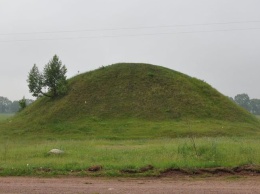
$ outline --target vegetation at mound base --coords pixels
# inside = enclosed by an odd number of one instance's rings
[[[163,137],[176,137],[192,135],[201,136],[231,135],[252,134],[259,131],[259,121],[249,113],[238,106],[229,99],[221,94],[205,82],[166,68],[147,64],[131,64],[123,63],[100,68],[96,70],[75,76],[69,80],[69,90],[67,95],[53,99],[42,97],[13,118],[8,122],[0,124],[0,131],[9,134],[23,134],[31,132],[37,132],[38,134],[51,133],[57,133],[84,134],[91,137],[108,138],[140,138]]]
[[[185,174],[186,170],[190,171],[193,175],[201,171],[206,175],[211,174],[219,175],[224,174],[231,176],[240,175],[237,169],[242,168],[241,176],[245,173],[248,175],[259,175],[260,171],[260,150],[258,137],[216,137],[189,138],[176,138],[172,139],[168,138],[161,139],[123,140],[111,140],[97,139],[71,140],[68,134],[67,139],[59,140],[54,137],[50,137],[49,139],[41,140],[36,137],[28,140],[23,138],[11,139],[0,137],[2,144],[0,148],[0,176],[50,176],[61,175],[84,176],[158,176],[162,172],[177,171],[177,175]],[[54,148],[62,149],[65,153],[58,155],[48,154],[49,151]],[[89,167],[101,165],[103,168],[97,172],[89,172]],[[149,165],[153,166],[146,171],[141,171]],[[206,170],[199,170],[202,168],[211,168]],[[214,168],[220,169],[215,172]]]

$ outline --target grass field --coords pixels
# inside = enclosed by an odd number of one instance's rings
[[[256,119],[257,117],[260,121],[260,115],[256,115]]]
[[[157,122],[156,125],[150,122],[145,124],[140,122],[130,122],[136,130],[127,128],[123,129],[123,121],[111,122],[99,121],[95,133],[88,130],[86,132],[77,130],[64,134],[62,128],[54,132],[48,131],[41,132],[16,130],[10,131],[0,130],[1,137],[0,158],[0,176],[19,175],[48,176],[61,175],[128,176],[128,174],[121,173],[122,170],[127,169],[135,170],[147,165],[151,165],[155,168],[149,172],[135,174],[135,176],[150,176],[157,175],[163,170],[174,167],[179,168],[187,168],[192,169],[208,167],[235,167],[248,164],[260,165],[260,146],[259,132],[248,130],[248,135],[236,133],[238,136],[230,135],[235,132],[236,126],[241,126],[242,124],[237,123],[230,129],[230,134],[222,133],[226,135],[221,137],[221,133],[214,133],[214,126],[223,126],[223,130],[226,131],[224,122],[220,123],[204,122],[202,125],[200,122],[184,124],[182,122],[178,123]],[[100,165],[103,167],[102,171],[95,173],[90,173],[85,169],[94,165]],[[54,148],[62,149],[66,153],[62,155],[49,155],[48,151]],[[164,131],[157,128],[160,126],[165,129],[165,134],[160,132],[157,137],[150,135],[153,130]],[[197,136],[188,130],[197,131]],[[171,127],[177,130],[170,132]],[[206,134],[211,134],[211,136],[203,137]],[[92,127],[95,125],[90,123],[88,124]],[[176,132],[180,137],[175,136]],[[209,125],[208,130],[205,126]],[[173,137],[170,137],[171,132]]]
[[[0,122],[5,120],[9,118],[15,114],[4,114],[0,113]]]
[[[180,138],[172,138],[125,140],[117,140],[93,139],[85,137],[85,140],[74,140],[63,136],[62,140],[58,138],[49,139],[27,138],[29,137],[12,139],[7,138],[1,139],[0,156],[0,176],[15,175],[71,175],[90,175],[86,168],[95,165],[103,165],[103,170],[93,175],[110,176],[126,176],[119,172],[125,169],[137,169],[147,165],[155,166],[153,170],[137,176],[158,175],[159,171],[174,167],[179,168],[187,168],[192,169],[210,167],[234,167],[249,164],[260,165],[260,149],[259,144],[260,142],[258,137],[220,137]],[[48,151],[54,148],[62,149],[66,153],[62,155],[49,155]]]
[[[223,121],[214,121],[208,120],[193,122],[184,121],[169,122],[163,121],[154,123],[135,120],[119,120],[115,121],[107,120],[87,120],[81,124],[87,126],[84,130],[76,127],[69,123],[61,123],[59,128],[55,130],[33,130],[33,124],[31,129],[21,130],[19,128],[8,131],[0,127],[0,141],[2,146],[0,148],[0,176],[20,175],[45,176],[66,175],[93,176],[130,176],[120,172],[125,169],[135,170],[147,165],[151,165],[155,168],[149,172],[135,174],[134,176],[150,176],[157,175],[163,170],[175,167],[192,169],[210,167],[235,167],[248,164],[260,165],[260,149],[259,130],[250,127],[243,123],[234,123],[233,126]],[[102,171],[95,173],[87,172],[87,168],[94,165],[103,165]],[[48,151],[54,148],[62,149],[66,153],[62,155],[49,155]],[[4,126],[13,121],[11,115],[1,115],[2,121],[5,125],[0,126]],[[246,128],[248,128],[248,135],[243,134]],[[68,134],[67,126],[71,127],[71,132]],[[7,122],[3,121],[9,118]],[[245,129],[240,131],[241,127]],[[218,126],[222,126],[220,130]]]

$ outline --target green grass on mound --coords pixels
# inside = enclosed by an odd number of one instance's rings
[[[70,121],[63,121],[51,123],[38,123],[33,121],[29,124],[24,124],[22,120],[13,122],[12,118],[8,122],[0,123],[0,136],[13,137],[17,136],[27,138],[35,138],[35,136],[43,138],[50,138],[48,137],[61,138],[79,139],[92,138],[118,140],[141,139],[167,138],[190,137],[201,137],[205,136],[209,137],[224,136],[256,136],[260,134],[259,126],[250,123],[222,121],[214,120],[197,120],[175,121],[152,121],[133,119],[112,119],[106,120],[91,118],[93,119],[82,119]]]
[[[199,136],[206,135],[241,134],[244,130],[244,134],[256,131],[259,127],[259,121],[249,113],[238,106],[206,83],[200,80],[166,68],[147,64],[124,64],[116,64],[105,67],[73,77],[69,81],[69,89],[68,94],[62,97],[54,99],[43,97],[39,99],[13,118],[11,122],[0,125],[0,129],[10,131],[23,133],[30,132],[43,133],[47,132],[54,133],[75,133],[84,134],[95,137],[138,137],[150,137],[163,136],[176,137],[194,134]]]
[[[111,119],[134,118],[149,120],[168,120],[186,118],[197,118],[201,119],[208,118],[232,121],[236,121],[249,122],[254,120],[249,113],[240,108],[205,82],[166,68],[145,64],[116,64],[93,71],[82,74],[70,79],[70,90],[66,96],[62,98],[54,100],[43,98],[39,100],[24,112],[21,116],[27,117],[28,114],[32,114],[34,118],[41,117],[50,121],[86,117],[113,118]]]

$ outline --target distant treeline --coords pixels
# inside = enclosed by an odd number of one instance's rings
[[[21,107],[20,106],[19,100],[15,101],[12,101],[5,97],[0,96],[0,113],[15,113],[19,111]],[[26,104],[28,105],[32,103],[34,101],[30,99],[24,99],[26,100]]]
[[[244,94],[239,94],[234,97],[235,98],[230,97],[231,101],[232,100],[240,106],[252,113],[256,115],[260,115],[260,99],[249,99],[251,98],[247,95],[249,94],[242,93]]]

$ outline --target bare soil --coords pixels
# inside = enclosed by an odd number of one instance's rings
[[[231,176],[209,177],[195,177],[185,176],[181,175],[181,176],[166,177],[160,178],[140,178],[136,179],[128,178],[92,178],[88,177],[84,178],[67,177],[55,178],[10,177],[0,177],[0,193],[9,194],[51,194],[55,193],[64,194],[86,193],[93,194],[126,194],[145,193],[154,194],[183,193],[181,194],[190,193],[194,194],[209,193],[215,194],[218,193],[224,194],[253,193],[260,193],[260,176]]]

